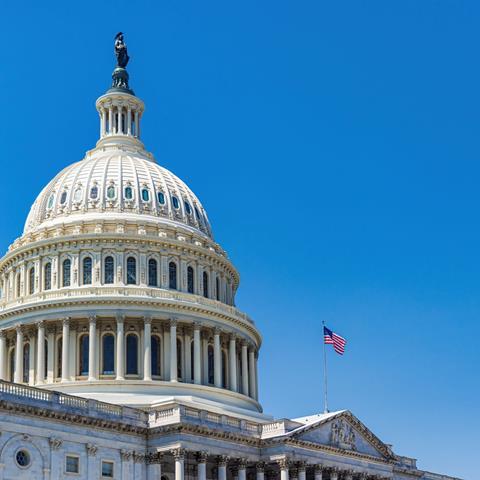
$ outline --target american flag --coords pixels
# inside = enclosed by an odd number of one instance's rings
[[[331,330],[324,326],[324,343],[333,345],[334,349],[338,354],[343,355],[345,351],[346,340],[342,337],[338,335]]]

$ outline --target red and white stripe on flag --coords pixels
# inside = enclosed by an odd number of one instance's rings
[[[346,340],[342,336],[338,335],[326,327],[324,327],[324,344],[332,344],[336,353],[343,355],[345,351]]]

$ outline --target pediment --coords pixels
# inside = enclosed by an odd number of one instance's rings
[[[329,446],[343,450],[385,459],[393,458],[394,455],[390,447],[384,443],[370,431],[367,427],[348,411],[343,411],[334,416],[330,415],[326,418],[314,421],[292,432],[292,437],[304,441]]]

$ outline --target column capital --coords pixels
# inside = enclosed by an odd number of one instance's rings
[[[163,461],[163,453],[161,452],[151,452],[146,455],[145,459],[147,464],[161,464]]]
[[[320,473],[324,471],[325,469],[324,465],[322,464],[315,464],[314,466],[314,470],[316,473]]]
[[[220,327],[214,327],[214,330],[213,328],[214,335],[221,335],[222,331]]]
[[[182,448],[175,448],[171,450],[170,451],[170,452],[176,460],[184,460],[185,454],[186,454],[186,450]]]
[[[144,324],[147,325],[151,325],[152,321],[152,318],[149,316],[144,316],[143,319]]]
[[[62,320],[62,325],[65,326],[69,326],[71,321],[71,317],[64,317]]]
[[[62,443],[62,440],[54,437],[50,437],[48,440],[50,445],[53,450],[57,450],[61,447]]]
[[[146,456],[145,454],[138,452],[134,451],[133,454],[133,458],[135,463],[141,463],[145,462]]]
[[[287,470],[289,467],[290,462],[288,458],[286,457],[276,460],[278,465],[279,465],[280,470]]]
[[[306,470],[306,462],[304,461],[298,461],[296,465],[299,472],[302,471],[302,472]]]
[[[178,325],[178,321],[176,317],[171,317],[169,320],[170,327],[176,327]]]
[[[91,443],[87,443],[86,445],[87,455],[90,456],[95,456],[97,452],[98,447],[95,445]]]
[[[198,453],[197,451],[196,458],[198,463],[206,463],[208,458],[208,452],[206,451],[199,451]]]
[[[15,328],[17,335],[20,334],[24,335],[24,329],[23,325],[19,324],[18,323],[15,327]]]
[[[202,329],[202,324],[199,322],[194,322],[193,325],[193,329],[196,330],[200,331],[201,327]]]
[[[123,449],[121,449],[120,452],[120,454],[122,461],[129,461],[132,457],[134,452]]]
[[[124,324],[125,320],[125,315],[121,314],[117,314],[116,316],[116,320],[117,324]]]
[[[237,467],[240,469],[246,469],[247,467],[247,459],[245,458],[239,458],[237,462]]]
[[[46,322],[43,320],[41,320],[37,322],[36,321],[36,325],[38,329],[41,328],[45,328]],[[1,335],[1,331],[0,333]]]
[[[1,330],[0,331],[0,338],[6,338],[7,334],[5,329]]]
[[[217,458],[217,463],[219,467],[224,467],[228,464],[230,457],[225,455],[219,455]]]
[[[266,467],[266,463],[262,461],[258,462],[257,462],[255,466],[257,472],[264,472]]]
[[[232,341],[237,341],[239,337],[238,336],[236,333],[230,333],[229,336],[229,340]]]
[[[97,320],[97,315],[93,314],[89,315],[89,323],[91,324],[95,324]]]

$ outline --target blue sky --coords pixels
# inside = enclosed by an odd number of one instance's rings
[[[260,363],[261,399],[266,411],[278,416],[297,417],[322,410],[321,320],[348,339],[347,352],[343,359],[329,352],[331,409],[350,409],[399,454],[415,456],[420,468],[471,478],[478,474],[480,291],[480,231],[478,217],[480,164],[480,4],[472,1],[246,1],[116,2],[6,2],[2,3],[0,85],[2,96],[0,126],[2,186],[0,247],[4,250],[20,234],[30,205],[41,188],[63,167],[82,158],[97,140],[99,124],[93,101],[108,88],[113,65],[112,40],[117,30],[125,31],[130,54],[131,85],[148,106],[143,121],[143,139],[158,161],[184,179],[204,202],[218,240],[228,252],[243,277],[237,305],[252,315],[265,336]]]

